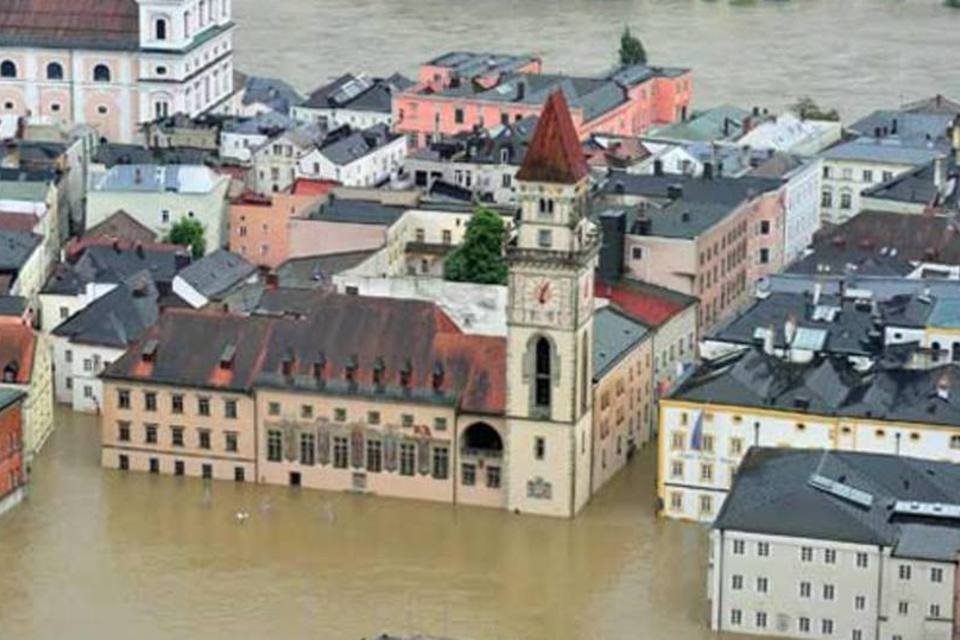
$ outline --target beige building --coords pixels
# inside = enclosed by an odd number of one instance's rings
[[[0,317],[0,387],[15,389],[27,393],[22,406],[25,457],[28,464],[41,448],[54,429],[53,414],[53,379],[50,347],[45,337],[22,322],[19,317]]]
[[[708,590],[711,626],[716,631],[757,634],[766,637],[821,637],[860,640],[948,640],[955,637],[956,615],[957,540],[960,535],[960,506],[955,501],[960,489],[960,478],[953,464],[875,454],[756,448],[747,455],[732,491],[711,532]]]

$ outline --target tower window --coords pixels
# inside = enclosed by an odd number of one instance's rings
[[[4,60],[0,65],[0,77],[5,78],[16,78],[17,74],[17,68],[14,62],[10,60]]]
[[[542,248],[552,248],[552,232],[548,229],[541,229],[538,233],[538,245]]]
[[[540,198],[539,203],[539,211],[541,214],[552,215],[554,211],[554,202],[552,199],[544,198]]]
[[[52,80],[62,80],[64,76],[63,69],[62,65],[57,62],[52,62],[47,65],[46,70],[46,75],[47,79]]]
[[[549,408],[551,403],[551,348],[547,339],[541,336],[536,343],[535,364],[535,405],[539,408]]]
[[[103,64],[99,64],[94,67],[93,74],[93,80],[96,82],[109,82],[111,79],[111,74],[109,68]]]
[[[167,36],[167,24],[165,19],[157,19],[155,22],[155,39],[161,41],[166,40]]]

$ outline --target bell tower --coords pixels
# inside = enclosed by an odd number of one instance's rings
[[[506,250],[509,267],[507,371],[508,508],[526,513],[573,517],[589,499],[589,467],[592,430],[593,275],[599,247],[599,236],[587,216],[588,167],[562,91],[551,93],[543,109],[522,166],[516,177],[521,208],[516,241]]]

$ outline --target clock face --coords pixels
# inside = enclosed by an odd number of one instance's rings
[[[542,311],[552,311],[557,309],[559,304],[559,297],[554,285],[549,279],[543,278],[535,277],[527,280],[524,293],[527,308]]]

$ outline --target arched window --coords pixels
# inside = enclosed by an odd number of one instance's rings
[[[155,21],[155,40],[167,40],[167,23],[165,19],[160,18]]]
[[[10,60],[4,60],[0,65],[0,77],[5,78],[16,78],[17,74],[17,68],[14,62]]]
[[[190,19],[191,15],[189,11],[186,11],[183,15],[183,24],[184,36],[189,38],[190,34]]]
[[[203,27],[206,21],[206,6],[204,0],[200,0],[199,4],[198,15],[199,27]]]
[[[549,341],[544,337],[540,337],[536,343],[535,364],[535,405],[540,408],[549,408],[551,403],[551,349]]]
[[[96,82],[109,82],[111,78],[111,74],[109,68],[103,64],[99,64],[94,67],[93,74],[93,80]]]
[[[57,62],[52,62],[47,65],[46,70],[46,76],[48,80],[62,80],[64,76],[63,68],[61,64]]]

